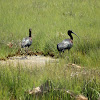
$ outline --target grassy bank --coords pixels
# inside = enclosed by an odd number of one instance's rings
[[[26,68],[22,68],[24,67],[18,65],[16,68],[10,65],[5,67],[6,66],[0,66],[0,88],[1,86],[0,93],[0,100],[8,100],[9,98],[12,100],[16,100],[14,99],[21,100],[48,100],[57,100],[62,98],[64,100],[74,100],[75,96],[79,94],[83,94],[84,96],[88,97],[89,100],[94,99],[92,100],[97,100],[100,94],[100,89],[99,91],[100,85],[99,70],[95,69],[79,69],[71,67],[65,66],[61,66],[63,65],[63,61],[59,64],[55,63],[55,64],[46,65],[45,67],[38,68],[40,67],[32,68],[27,68],[27,65]],[[51,80],[52,84],[52,88],[49,92],[45,93],[45,90],[43,94],[44,95],[37,96],[33,95],[29,95],[26,91],[30,90],[34,87],[36,87],[40,86],[46,82],[46,80]],[[74,96],[72,97],[70,97],[72,96],[64,91],[70,91],[72,92]]]

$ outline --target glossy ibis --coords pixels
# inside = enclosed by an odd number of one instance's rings
[[[21,48],[25,48],[25,52],[28,53],[28,48],[31,46],[32,42],[31,29],[29,29],[29,37],[23,38],[23,39],[21,43]],[[26,49],[27,46],[27,51]]]
[[[73,37],[71,33],[75,34],[79,39],[79,37],[77,36],[78,35],[73,32],[71,31],[73,30],[68,30],[68,34],[70,37],[70,39],[65,39],[60,43],[57,44],[57,51],[58,49],[60,56],[62,51],[63,53],[67,48],[68,51],[72,48],[73,44]]]

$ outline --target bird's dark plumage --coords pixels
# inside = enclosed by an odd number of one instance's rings
[[[23,38],[21,45],[21,48],[23,48],[31,46],[32,42],[31,31],[31,29],[29,29],[29,37]]]
[[[78,34],[76,34],[70,30],[68,30],[68,34],[70,37],[70,39],[66,39],[62,41],[62,42],[57,44],[57,49],[59,52],[59,53],[63,52],[67,49],[70,50],[72,48],[73,44],[73,35],[72,37],[71,33],[75,34],[78,38],[80,38],[76,35]]]
[[[28,49],[31,45],[32,43],[31,30],[30,28],[29,30],[29,37],[23,38],[22,42],[21,43],[21,48],[25,48],[25,52],[28,53]],[[28,47],[27,49],[26,51],[26,47]],[[26,56],[25,57],[26,59]]]

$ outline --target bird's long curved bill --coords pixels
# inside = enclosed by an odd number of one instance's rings
[[[77,34],[73,32],[73,34],[74,34],[80,39],[78,35]]]

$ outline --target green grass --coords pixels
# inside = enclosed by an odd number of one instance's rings
[[[37,97],[37,100],[47,100],[47,98],[51,100],[57,100],[57,98],[60,99],[62,98],[68,100],[74,100],[74,96],[73,98],[69,97],[71,96],[64,91],[66,91],[68,90],[73,92],[75,95],[82,94],[86,96],[89,100],[94,99],[92,100],[97,100],[100,94],[100,86],[99,70],[85,69],[78,69],[65,66],[61,66],[63,65],[63,61],[59,64],[55,63],[55,64],[46,65],[45,67],[38,68],[40,67],[32,68],[27,68],[27,66],[24,68],[18,64],[16,68],[10,65],[5,67],[6,66],[0,66],[0,87],[1,85],[0,94],[0,100],[9,100],[7,99],[11,98],[11,100],[17,99],[18,100],[36,100]],[[37,87],[46,82],[46,80],[51,80],[52,84],[52,89],[47,93],[39,96],[31,95],[30,95],[25,92],[35,87]],[[59,90],[54,90],[54,89],[58,89]]]
[[[73,34],[74,40],[73,48],[71,49],[69,54],[68,55],[67,51],[64,53],[62,58],[58,58],[64,63],[60,63],[59,67],[54,67],[58,65],[56,65],[50,66],[45,69],[39,70],[35,69],[30,72],[30,70],[26,68],[25,70],[21,67],[22,72],[19,71],[20,69],[19,65],[17,69],[13,69],[12,66],[8,66],[7,70],[6,71],[6,67],[2,66],[0,68],[0,88],[1,86],[0,93],[0,99],[7,99],[7,100],[12,97],[19,99],[26,99],[26,96],[24,95],[25,91],[26,90],[33,87],[33,85],[36,86],[40,85],[42,83],[48,79],[52,80],[55,84],[56,87],[61,88],[72,90],[77,94],[81,93],[85,95],[85,96],[89,95],[89,99],[93,98],[91,99],[97,100],[98,94],[99,91],[100,93],[99,77],[95,76],[96,81],[91,79],[91,74],[87,76],[86,81],[83,76],[78,77],[77,80],[77,84],[74,76],[74,78],[70,78],[70,74],[73,70],[67,69],[70,70],[68,76],[68,78],[66,73],[62,69],[64,64],[70,63],[74,63],[84,67],[92,69],[93,68],[98,68],[99,70],[100,64],[100,28],[99,30],[100,22],[100,0],[65,0],[49,0],[51,1],[43,0],[21,0],[23,1],[18,0],[12,1],[14,0],[1,0],[0,3],[0,58],[5,58],[9,55],[14,54],[17,52],[20,47],[20,42],[23,38],[24,37],[28,36],[29,27],[30,28],[32,28],[32,32],[33,42],[32,47],[31,45],[30,50],[34,52],[39,51],[37,52],[42,52],[46,55],[49,53],[53,53],[57,58],[59,54],[56,47],[57,43],[61,42],[63,39],[68,38],[67,31],[70,29],[77,34],[80,38],[80,40],[75,36]],[[13,46],[14,47],[10,48],[6,45],[10,42],[14,43],[13,44]],[[45,100],[47,96],[43,95],[43,100]],[[65,95],[65,97],[70,99],[70,96]],[[84,87],[84,84],[86,84],[89,82],[89,84]],[[52,91],[48,96],[53,95]],[[69,56],[69,59],[66,59],[66,56]],[[64,73],[66,74],[64,77]],[[57,95],[59,94],[53,93]],[[37,74],[38,71],[38,76]]]

